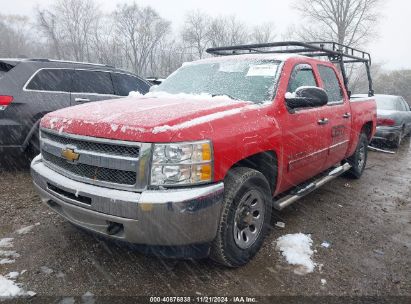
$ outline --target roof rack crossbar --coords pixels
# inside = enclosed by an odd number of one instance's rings
[[[299,54],[311,57],[327,57],[332,63],[339,64],[346,89],[351,94],[348,87],[349,80],[345,68],[345,64],[352,63],[361,63],[365,64],[369,85],[369,95],[373,96],[374,91],[373,91],[370,67],[372,62],[370,54],[352,47],[330,41],[301,42],[295,41],[287,41],[283,42],[279,42],[231,46],[210,48],[206,50],[207,53],[220,56],[250,54]]]

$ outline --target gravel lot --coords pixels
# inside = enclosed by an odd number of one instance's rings
[[[264,247],[250,264],[240,269],[225,269],[208,260],[191,261],[169,260],[146,256],[132,249],[87,234],[66,222],[41,204],[32,186],[30,175],[27,169],[16,172],[0,172],[0,238],[14,238],[14,248],[20,255],[13,264],[0,265],[0,274],[4,275],[12,271],[28,270],[16,279],[25,289],[37,292],[36,298],[43,301],[73,303],[71,297],[80,297],[89,291],[96,296],[128,296],[145,295],[168,296],[239,296],[296,296],[411,296],[411,150],[409,139],[395,155],[374,152],[370,152],[367,168],[362,180],[353,180],[343,177],[339,178],[280,213],[274,214],[273,223],[279,220],[286,223],[285,229],[275,227],[267,238]],[[313,273],[302,276],[294,274],[293,269],[275,249],[275,240],[282,235],[299,232],[311,234],[315,251],[313,258],[317,265]],[[17,229],[38,223],[28,234],[17,234]],[[320,245],[326,240],[331,246],[325,249]],[[326,284],[321,283],[322,278],[326,280]]]

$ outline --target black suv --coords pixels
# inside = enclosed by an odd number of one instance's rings
[[[62,61],[43,59],[0,59],[0,152],[6,151],[10,148],[17,148],[24,152],[27,148],[38,149],[38,126],[41,118],[47,113],[63,108],[87,102],[117,98],[128,96],[130,91],[137,91],[143,94],[147,93],[150,87],[149,83],[136,75],[105,65],[86,63]]]

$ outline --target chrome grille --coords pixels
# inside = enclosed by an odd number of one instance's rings
[[[144,190],[148,183],[149,169],[152,145],[147,143],[138,143],[75,135],[74,134],[62,133],[46,129],[41,129],[40,139],[42,156],[45,164],[54,170],[68,177],[78,181],[105,187],[123,190],[139,191]],[[68,160],[67,155],[62,152],[72,151],[72,155],[78,155],[72,160]]]
[[[42,153],[43,159],[62,169],[70,172],[80,177],[84,177],[90,179],[119,184],[132,185],[136,184],[136,172],[130,171],[115,170],[111,169],[94,166],[78,163],[76,164],[68,162],[62,158],[53,155],[47,152],[43,151]]]
[[[67,137],[61,136],[43,131],[41,135],[42,137],[50,140],[64,145],[72,145],[76,147],[81,150],[103,153],[114,155],[118,155],[136,158],[139,157],[139,147],[133,146],[124,146],[108,144],[104,143],[100,143],[85,141]]]

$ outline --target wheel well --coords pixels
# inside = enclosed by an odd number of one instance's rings
[[[276,153],[272,151],[268,151],[260,153],[248,157],[238,162],[232,166],[232,168],[237,167],[247,167],[258,171],[262,173],[266,178],[269,183],[272,193],[276,190],[275,189],[277,178],[277,171],[278,166]]]
[[[373,125],[371,121],[368,122],[363,125],[361,132],[362,133],[366,134],[367,137],[370,142],[371,138],[371,137]]]

